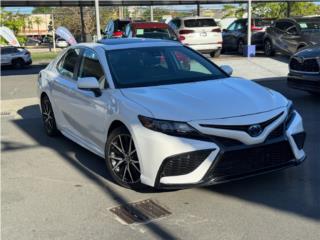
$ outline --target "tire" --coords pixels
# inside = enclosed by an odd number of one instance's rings
[[[12,61],[14,68],[19,69],[24,67],[25,65],[25,63],[23,59],[18,58],[18,59],[13,60],[13,63]]]
[[[241,38],[238,42],[237,49],[238,54],[243,55],[244,49],[244,42]]]
[[[140,178],[140,166],[139,161],[134,143],[130,133],[124,126],[115,129],[109,134],[106,145],[105,150],[105,159],[108,171],[114,181],[119,185],[126,188],[137,190],[141,190],[147,187],[141,183]]]
[[[210,55],[211,57],[215,58],[220,56],[221,54],[221,49],[217,49],[217,50],[211,52]]]
[[[59,130],[57,129],[56,122],[52,106],[48,97],[46,95],[42,97],[41,102],[42,118],[45,131],[48,136],[53,137],[58,135],[59,134]]]
[[[266,56],[270,57],[275,55],[275,49],[274,51],[272,43],[268,38],[266,41],[265,39],[264,46],[264,51]]]

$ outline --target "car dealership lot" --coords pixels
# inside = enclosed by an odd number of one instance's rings
[[[2,235],[4,239],[122,239],[126,238],[135,239],[163,238],[200,239],[320,239],[320,179],[319,175],[320,163],[320,129],[320,99],[310,94],[286,88],[285,77],[288,71],[286,58],[278,57],[271,59],[260,57],[249,59],[230,56],[224,56],[214,60],[218,65],[229,64],[234,68],[234,75],[255,79],[265,79],[259,83],[281,92],[292,101],[303,117],[307,136],[305,148],[308,158],[302,165],[278,172],[231,183],[202,188],[159,192],[149,191],[141,193],[121,188],[110,181],[105,168],[104,161],[64,137],[53,139],[47,137],[43,131],[36,96],[36,85],[37,73],[44,65],[36,65],[29,69],[17,70],[5,69],[2,73],[1,85],[2,105],[2,131],[1,135],[2,141]],[[122,225],[108,209],[128,202],[137,201],[150,198],[166,207],[173,214],[145,225]]]

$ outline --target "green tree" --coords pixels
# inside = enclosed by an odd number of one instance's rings
[[[40,28],[39,30],[41,23],[42,25],[42,21],[43,22],[41,17],[35,17],[33,21],[36,25],[37,24],[38,35],[40,35]]]
[[[32,14],[51,14],[54,9],[53,7],[36,7],[32,10]]]

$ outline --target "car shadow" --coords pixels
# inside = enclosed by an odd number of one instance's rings
[[[11,66],[2,66],[1,69],[1,76],[9,76],[26,75],[32,75],[37,74],[48,65],[46,64],[31,64],[33,65],[22,67],[24,68],[18,69],[17,69]]]
[[[47,136],[42,128],[42,121],[40,117],[40,111],[38,105],[30,105],[18,110],[18,113],[23,119],[16,119],[12,120],[17,127],[29,136],[36,141],[37,145],[44,147],[47,147],[53,150],[65,161],[78,171],[90,181],[91,181],[105,193],[107,197],[112,199],[120,205],[126,204],[130,201],[118,191],[116,189],[110,182],[113,182],[111,178],[108,174],[105,165],[104,160],[87,150],[61,135],[56,138],[51,138]],[[160,239],[178,239],[172,233],[161,226],[156,222],[151,221],[144,226]],[[6,151],[15,150],[19,147],[19,150],[23,149],[23,145],[15,143],[16,144],[6,144]],[[38,117],[30,118],[29,112],[37,113]],[[141,215],[145,215],[134,207],[132,207],[134,211]],[[153,192],[147,190],[145,192]]]

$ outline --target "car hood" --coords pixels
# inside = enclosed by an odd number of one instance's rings
[[[289,101],[280,94],[259,85],[251,81],[238,78],[227,78],[217,80],[169,85],[121,89],[124,96],[141,105],[152,113],[155,118],[168,120],[185,121],[224,118],[254,114],[273,110],[287,105]]]
[[[318,44],[312,47],[307,48],[301,51],[300,51],[293,56],[296,56],[306,58],[315,58],[320,56],[320,44]]]

